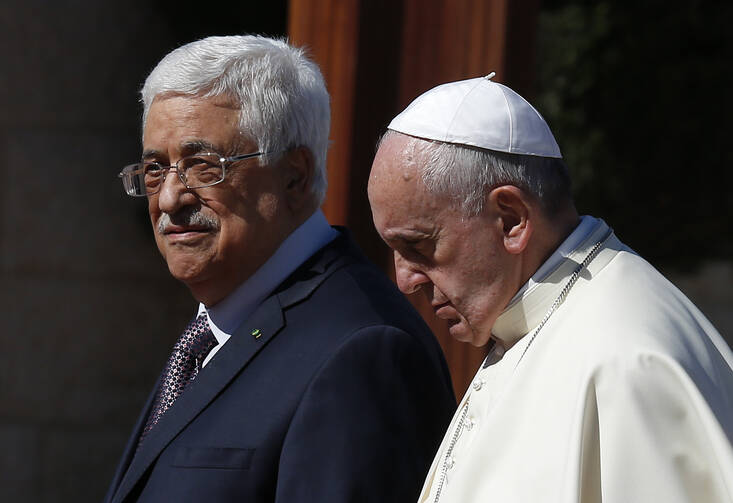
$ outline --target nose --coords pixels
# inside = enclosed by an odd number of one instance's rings
[[[161,182],[161,186],[157,195],[158,201],[158,206],[161,211],[173,215],[180,209],[196,202],[196,196],[183,184],[174,168],[168,170]]]
[[[411,294],[417,291],[422,285],[430,282],[429,277],[420,269],[400,255],[396,250],[394,253],[395,275],[398,288],[405,294]]]

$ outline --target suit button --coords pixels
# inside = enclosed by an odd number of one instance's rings
[[[473,383],[472,386],[475,391],[479,391],[485,383],[485,382],[483,379],[479,378],[480,379],[476,379]]]
[[[455,462],[455,458],[452,456],[450,456],[446,461],[446,465],[448,469],[450,469],[454,466]]]

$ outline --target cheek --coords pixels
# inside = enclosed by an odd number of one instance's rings
[[[219,241],[225,246],[229,245],[230,246],[238,243],[244,241],[247,236],[247,224],[242,218],[235,215],[228,215],[220,219]]]
[[[461,265],[452,269],[451,271],[446,271],[447,280],[451,285],[455,294],[463,299],[473,297],[479,291],[486,287],[491,280],[491,278],[484,264],[478,261],[473,257],[468,257],[460,260]]]
[[[219,221],[220,229],[211,245],[216,249],[215,253],[219,260],[224,260],[228,257],[246,255],[258,247],[258,234],[253,226],[252,220],[237,213],[225,212],[216,214]]]
[[[256,209],[258,215],[265,220],[273,220],[276,216],[280,214],[282,198],[273,193],[262,193],[257,202]]]
[[[470,320],[480,318],[489,310],[492,304],[492,295],[494,279],[486,268],[478,267],[474,268],[462,268],[447,274],[441,285],[436,285],[445,294],[464,317]]]
[[[157,202],[157,198],[149,197],[147,202],[148,204],[148,211],[150,218],[152,224],[155,225],[160,216],[160,211]]]

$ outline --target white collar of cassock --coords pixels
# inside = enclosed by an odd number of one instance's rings
[[[492,329],[492,335],[501,341],[505,348],[510,347],[518,340],[539,324],[549,308],[558,296],[577,265],[582,261],[601,236],[607,234],[609,228],[602,220],[589,216],[582,216],[579,224],[573,231],[533,275],[528,282],[523,285],[498,318]]]
[[[303,263],[315,253],[337,237],[340,233],[331,227],[320,209],[318,210],[286,238],[275,252],[255,273],[220,302],[208,309],[200,302],[197,314],[207,312],[209,324],[220,346],[224,344],[242,323],[273,290]]]

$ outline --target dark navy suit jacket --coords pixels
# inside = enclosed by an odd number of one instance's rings
[[[135,501],[154,502],[415,502],[435,452],[456,406],[447,367],[438,343],[420,317],[390,281],[363,257],[345,233],[312,257],[275,290],[242,325],[165,414],[136,453],[137,440],[152,405],[153,391],[136,424],[105,501],[115,503]]]

